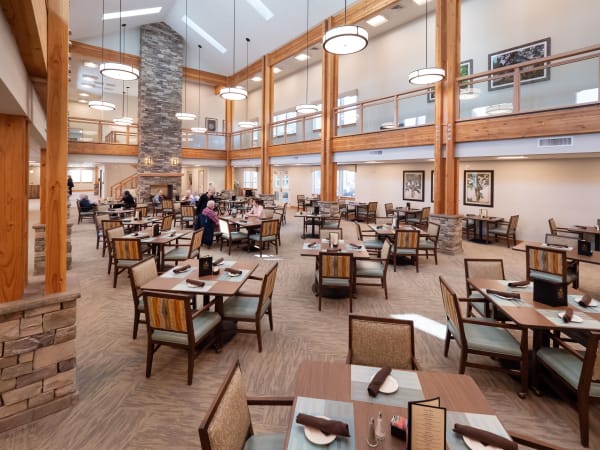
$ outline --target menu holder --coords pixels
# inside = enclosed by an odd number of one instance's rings
[[[567,306],[568,302],[567,297],[567,286],[562,283],[554,283],[538,279],[534,279],[533,284],[533,296],[535,301],[554,307]]]
[[[212,256],[205,256],[199,258],[199,276],[204,276],[211,275],[213,272],[213,261]]]
[[[440,407],[440,397],[432,399],[408,403],[408,433],[407,450],[446,450],[446,408]]]
[[[329,238],[330,246],[337,248],[339,244],[339,234],[336,232],[330,232],[329,234]]]

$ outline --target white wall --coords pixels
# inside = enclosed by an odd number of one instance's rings
[[[298,104],[304,104],[306,101],[306,71],[302,70],[285,77],[277,78],[274,84],[274,112],[277,113],[288,110],[294,110]],[[308,75],[309,75],[308,84],[308,101],[317,104],[321,103],[322,71],[322,63],[316,63],[309,66]]]
[[[132,164],[104,164],[104,170],[103,174],[104,184],[104,188],[103,197],[107,197],[111,196],[110,189],[113,185],[121,181],[127,177],[137,173],[137,169],[136,165]]]

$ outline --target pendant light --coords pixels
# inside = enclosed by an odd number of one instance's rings
[[[238,123],[239,128],[244,129],[248,129],[253,128],[257,125],[255,123],[248,120],[248,116],[249,100],[250,99],[246,98],[246,120]],[[246,92],[248,92],[249,68],[249,47],[250,39],[246,36],[246,52],[247,56],[246,60]]]
[[[317,106],[313,104],[309,104],[308,99],[308,70],[309,66],[308,62],[309,44],[309,0],[306,0],[306,73],[305,96],[305,103],[296,106],[296,112],[300,114],[307,114],[316,113],[318,110]]]
[[[116,109],[116,105],[110,102],[104,101],[104,75],[101,73],[102,82],[101,87],[101,100],[93,100],[88,102],[88,105],[90,108],[102,111],[113,111]],[[101,55],[102,59],[102,63],[104,64],[104,21],[102,21],[102,51]],[[103,16],[105,11],[105,0],[103,0],[102,2]]]
[[[248,94],[244,88],[240,86],[234,86],[230,87],[225,87],[220,90],[219,94],[223,99],[237,101],[246,99]],[[236,14],[236,0],[233,0],[233,72],[235,76],[235,36]]]
[[[368,45],[368,32],[363,28],[359,26],[346,24],[347,14],[347,2],[344,0],[344,25],[333,28],[325,33],[323,37],[323,46],[324,50],[330,53],[340,55],[352,54],[362,50]]]
[[[418,69],[410,73],[408,77],[411,84],[421,85],[435,83],[442,81],[446,75],[444,68],[432,67],[427,67],[427,55],[428,51],[427,47],[428,41],[427,37],[428,37],[427,23],[428,19],[428,4],[429,0],[426,0],[425,5],[426,9],[425,14],[425,68]]]
[[[125,25],[122,24],[122,0],[119,0],[119,41],[120,63],[109,62],[107,63],[104,62],[100,67],[100,73],[107,77],[119,80],[125,80],[129,81],[139,79],[139,70],[131,65],[123,64],[123,56],[125,52],[125,46],[124,39],[121,38],[121,27]]]
[[[188,1],[186,0],[185,5],[185,15],[186,19],[185,24],[185,30],[184,53],[184,66],[182,70],[183,94],[183,111],[176,113],[176,118],[182,121],[190,121],[196,119],[196,114],[186,112],[186,81],[184,75],[184,71],[187,66],[187,56],[188,34]]]
[[[198,90],[198,107],[197,126],[191,128],[191,131],[195,133],[206,133],[207,129],[200,126],[201,108],[201,86],[200,79],[199,77]],[[198,67],[199,76],[200,78],[200,73],[201,63],[200,65],[201,57],[201,50],[202,46],[198,43]]]
[[[113,119],[113,122],[118,125],[129,126],[133,124],[133,119],[130,117],[128,117],[128,94],[129,86],[127,86],[127,93],[123,89],[122,96],[123,100],[122,101],[122,111],[123,115],[122,117]],[[124,82],[123,80],[123,87],[125,90]]]

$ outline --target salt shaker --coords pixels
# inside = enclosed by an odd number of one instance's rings
[[[367,443],[369,447],[376,447],[378,446],[378,442],[375,433],[375,422],[373,417],[371,417],[369,423],[369,428],[368,432]]]
[[[385,439],[385,434],[383,428],[383,419],[381,411],[379,411],[378,416],[376,423],[375,432],[376,439],[381,441]]]

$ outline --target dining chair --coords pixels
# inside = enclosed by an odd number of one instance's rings
[[[385,299],[388,299],[387,284],[387,273],[389,262],[389,258],[391,245],[388,240],[385,240],[382,248],[380,257],[376,258],[372,257],[368,259],[355,259],[355,285],[372,286],[381,286],[384,290]],[[371,283],[365,281],[359,282],[358,279],[376,279],[380,281],[377,284]]]
[[[275,246],[276,254],[278,254],[278,242],[279,220],[275,219],[270,220],[264,220],[261,222],[259,232],[257,233],[247,235],[248,242],[248,252],[250,251],[251,243],[254,242],[259,246],[261,259],[265,244],[270,245],[272,242]]]
[[[483,317],[490,317],[492,314],[491,305],[484,295],[478,291],[473,289],[468,281],[469,278],[475,278],[495,280],[505,280],[505,273],[502,259],[488,258],[464,258],[464,265],[467,296],[469,301],[467,304],[467,317],[473,317],[473,308],[477,313]],[[506,321],[506,316],[498,311],[494,311],[494,317],[498,318],[497,314],[502,314],[502,319]]]
[[[340,229],[341,216],[340,216],[338,212],[338,215],[334,215],[329,217],[325,217],[321,219],[320,228],[321,229],[329,230],[334,229]]]
[[[401,370],[417,370],[418,366],[415,357],[414,328],[412,320],[397,319],[392,317],[374,317],[349,314],[349,347],[346,363],[351,364],[379,367],[388,367]]]
[[[325,229],[321,228],[319,231],[319,238],[324,239],[329,239],[330,233],[337,233],[338,235],[338,239],[343,239],[343,229],[341,228],[331,228]]]
[[[142,286],[147,283],[158,277],[158,273],[155,261],[151,258],[146,259],[141,261],[128,268],[131,287],[134,310],[133,339],[137,339],[138,327],[140,323],[146,324],[143,296]],[[142,314],[145,315],[143,319],[141,318]]]
[[[397,229],[394,236],[392,252],[394,263],[394,272],[396,272],[397,264],[397,256],[410,257],[416,268],[416,272],[419,273],[419,242],[420,230],[413,230]]]
[[[204,229],[201,228],[193,232],[189,245],[183,245],[177,244],[163,256],[163,262],[170,261],[175,261],[176,263],[190,259],[200,257],[200,251],[203,239]]]
[[[395,213],[395,209],[394,208],[393,203],[385,203],[384,205],[386,217],[393,217]]]
[[[352,253],[338,252],[320,252],[318,256],[317,283],[317,288],[319,301],[318,306],[319,311],[321,311],[323,292],[324,288],[342,288],[348,290],[349,304],[349,311],[352,312],[352,305],[354,278],[354,259]]]
[[[275,210],[274,214],[274,218],[276,218],[280,220],[281,225],[285,225],[286,223],[286,214],[288,202],[285,202],[282,207]]]
[[[429,221],[430,211],[431,207],[424,207],[422,210],[415,213],[407,214],[405,219],[406,223],[411,224],[417,226],[426,226]]]
[[[497,242],[498,238],[506,239],[507,247],[510,247],[510,242],[512,238],[513,245],[516,245],[516,231],[519,219],[519,215],[514,215],[510,217],[509,222],[500,222],[493,228],[487,230],[488,236],[493,235],[496,242]]]
[[[164,216],[169,215],[174,215],[175,211],[174,208],[174,204],[173,200],[169,199],[163,199],[161,202],[162,209],[162,213]]]
[[[272,434],[254,434],[249,406],[257,405],[270,406],[293,406],[294,397],[247,397],[245,384],[238,359],[227,372],[214,400],[199,427],[199,436],[202,450],[282,450],[285,445],[286,433]]]
[[[183,205],[181,207],[180,226],[183,230],[184,226],[188,228],[193,227],[194,222],[195,218],[195,206],[191,205]]]
[[[101,241],[103,244],[103,251],[104,253],[104,238],[105,238],[102,224],[103,220],[109,219],[109,215],[106,213],[101,213],[95,212],[94,219],[96,231],[96,249],[98,249]]]
[[[203,347],[200,344],[206,341],[208,345],[216,342],[218,351],[220,351],[220,335],[222,318],[218,313],[209,309],[213,306],[214,301],[208,303],[198,310],[192,311],[192,305],[195,294],[178,294],[161,291],[146,291],[143,295],[147,329],[147,350],[146,373],[148,379],[151,375],[154,353],[163,345],[187,350],[188,360],[188,385],[192,384],[195,357],[198,357]]]
[[[173,226],[174,220],[174,216],[172,215],[163,215],[160,228],[161,232],[170,230]]]
[[[120,221],[118,226],[106,229],[105,234],[106,235],[105,242],[107,243],[108,255],[108,268],[107,273],[110,275],[113,266],[115,262],[114,253],[114,248],[111,241],[115,238],[123,237],[125,234],[125,230]]]
[[[518,397],[525,398],[527,394],[528,386],[528,333],[526,328],[521,328],[515,325],[496,321],[491,319],[479,320],[468,318],[463,318],[461,312],[457,295],[441,275],[439,278],[442,297],[446,318],[446,333],[444,349],[444,357],[448,356],[450,340],[454,339],[460,349],[459,366],[459,373],[464,374],[466,367],[505,371],[512,375],[520,376],[521,382],[521,390]],[[475,362],[470,362],[467,357],[471,354],[488,356],[497,360],[506,360],[513,361],[519,364],[519,369],[505,368],[500,364],[491,365]],[[509,331],[520,332],[520,342]],[[460,301],[469,302],[467,298]]]
[[[269,321],[270,330],[273,331],[272,300],[278,265],[276,262],[268,271],[261,280],[261,287],[258,295],[253,295],[244,291],[243,286],[239,293],[226,299],[223,305],[223,319],[238,322],[254,322],[254,329],[238,328],[237,332],[256,334],[258,343],[259,352],[262,352],[262,337],[261,320],[267,313]]]
[[[471,233],[472,233],[474,238],[476,235],[476,222],[474,218],[476,216],[473,214],[466,214],[462,219],[462,233],[466,235],[466,239],[470,239]]]
[[[555,388],[557,380],[576,396],[576,406],[579,416],[581,444],[585,447],[589,447],[589,410],[590,398],[600,398],[600,357],[598,343],[600,336],[600,332],[594,331],[589,333],[583,352],[579,347],[567,342],[556,335],[551,337],[555,345],[542,347],[535,353],[534,378],[534,386],[539,389],[541,378],[548,378],[548,386]],[[547,369],[547,373],[541,369]]]
[[[549,247],[534,246],[528,245],[526,248],[526,259],[527,279],[531,281],[538,280],[566,286],[572,283],[574,288],[577,288],[579,279],[578,266],[572,266],[568,264],[566,249],[562,249]]]
[[[163,214],[163,209],[162,202],[154,202],[154,199],[152,199],[153,210],[153,214],[154,216]]]
[[[146,206],[136,206],[135,208],[134,217],[139,217],[139,213],[141,212],[141,216],[143,217],[147,217],[148,213],[148,207]]]
[[[114,255],[113,288],[116,288],[118,275],[139,262],[144,258],[141,241],[138,239],[115,237],[111,241]],[[153,256],[147,258],[154,260]]]
[[[231,255],[231,249],[232,243],[238,243],[238,247],[241,242],[248,242],[248,234],[237,231],[231,229],[231,224],[225,220],[219,218],[220,242],[220,252],[223,248],[223,242],[227,240],[228,246],[228,254]]]
[[[429,253],[432,252],[434,256],[435,264],[438,264],[437,256],[438,252],[437,251],[439,236],[440,229],[440,225],[430,221],[427,225],[427,230],[426,234],[420,234],[419,243],[419,250],[423,252],[428,260]]]
[[[549,227],[550,231],[550,234],[555,235],[564,235],[572,237],[576,237],[580,236],[576,233],[573,233],[569,232],[567,228],[562,227],[558,227],[554,218],[553,217],[549,219],[548,220]]]
[[[94,216],[95,210],[94,208],[87,210],[82,210],[79,199],[76,200],[76,205],[78,213],[78,223],[82,223],[85,220],[94,220]]]
[[[375,231],[369,230],[363,230],[358,222],[354,221],[356,232],[357,239],[363,242],[363,244],[369,253],[378,256],[380,255],[383,244],[383,240],[378,238]],[[366,239],[366,237],[375,237],[375,239]]]
[[[378,202],[368,202],[368,205],[358,205],[356,215],[356,220],[362,221],[363,219],[367,223],[376,222],[376,218],[377,212]]]
[[[306,200],[305,195],[298,194],[297,197],[297,206],[298,210],[306,211]]]

